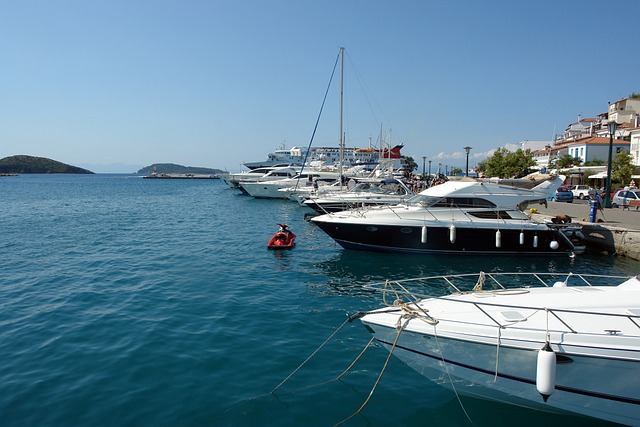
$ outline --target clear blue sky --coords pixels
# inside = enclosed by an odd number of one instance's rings
[[[345,129],[348,146],[368,146],[370,135],[378,136],[380,125],[392,131],[392,142],[406,144],[403,152],[421,162],[422,155],[444,164],[464,166],[462,146],[472,146],[471,164],[481,159],[492,149],[525,140],[550,140],[554,131],[561,132],[580,115],[592,118],[605,111],[608,104],[640,90],[639,31],[640,1],[622,0],[607,4],[597,1],[483,1],[275,0],[271,1],[197,0],[3,0],[0,4],[0,158],[17,154],[41,156],[103,172],[121,172],[162,161],[240,171],[242,162],[262,160],[280,144],[303,146],[308,145],[339,48],[345,46]],[[314,140],[314,145],[339,145],[337,77]]]

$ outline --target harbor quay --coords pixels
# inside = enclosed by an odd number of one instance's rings
[[[627,209],[619,208],[597,209],[595,222],[590,222],[591,207],[589,202],[574,200],[574,204],[554,201],[548,201],[546,208],[543,204],[529,207],[536,210],[531,216],[534,221],[541,222],[549,221],[559,216],[566,215],[570,217],[573,224],[581,225],[587,249],[625,257],[636,260],[640,260],[640,211],[633,207]]]

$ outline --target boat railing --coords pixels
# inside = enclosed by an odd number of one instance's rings
[[[408,279],[394,280],[367,285],[366,289],[382,292],[385,304],[389,306],[398,306],[406,303],[414,310],[421,311],[423,316],[432,321],[438,322],[417,304],[422,299],[436,298],[462,304],[470,304],[500,328],[517,324],[541,312],[556,319],[571,333],[585,333],[574,326],[576,316],[603,316],[609,318],[627,319],[640,333],[640,310],[627,310],[627,313],[615,313],[542,307],[492,303],[488,301],[461,300],[455,297],[462,294],[485,291],[505,295],[516,292],[526,292],[529,287],[615,286],[632,277],[627,276],[561,273],[482,273],[441,276],[434,276]],[[506,320],[497,318],[489,312],[490,307],[496,307],[528,311],[529,315]],[[604,329],[605,334],[615,335],[620,331],[616,329]],[[387,297],[391,293],[395,299],[392,303],[387,303]],[[449,293],[452,288],[454,293]]]

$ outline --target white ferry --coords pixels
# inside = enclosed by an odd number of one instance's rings
[[[280,147],[273,152],[269,153],[266,161],[258,162],[248,162],[243,164],[248,168],[252,169],[272,166],[278,164],[295,164],[302,165],[305,161],[309,164],[314,163],[324,165],[340,164],[341,155],[339,147],[311,147],[307,155],[307,149],[302,147],[294,147],[290,149]],[[400,152],[404,145],[400,144],[390,149],[386,148],[381,149],[371,148],[353,148],[345,147],[343,154],[346,166],[371,165],[372,170],[378,164],[381,159],[389,160],[393,160],[393,168],[397,170],[403,168],[404,164],[404,160]]]

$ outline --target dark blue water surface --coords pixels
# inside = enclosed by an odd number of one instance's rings
[[[26,175],[0,178],[0,392],[0,426],[228,426],[334,425],[354,413],[367,397],[389,352],[373,346],[344,378],[332,381],[354,360],[371,336],[359,322],[348,323],[301,369],[274,392],[270,393],[353,313],[382,306],[381,297],[362,288],[365,283],[392,278],[485,271],[545,271],[638,274],[639,263],[613,257],[589,255],[575,258],[420,257],[345,251],[303,217],[309,210],[289,201],[255,200],[214,180],[151,180],[125,175]],[[461,403],[475,425],[509,426],[517,416],[521,425],[585,421],[579,418],[546,414],[470,399],[457,400],[451,391],[438,387],[393,358],[369,404],[345,426],[430,425],[472,425],[461,408]],[[283,221],[298,235],[297,245],[292,251],[268,251],[265,244]]]

